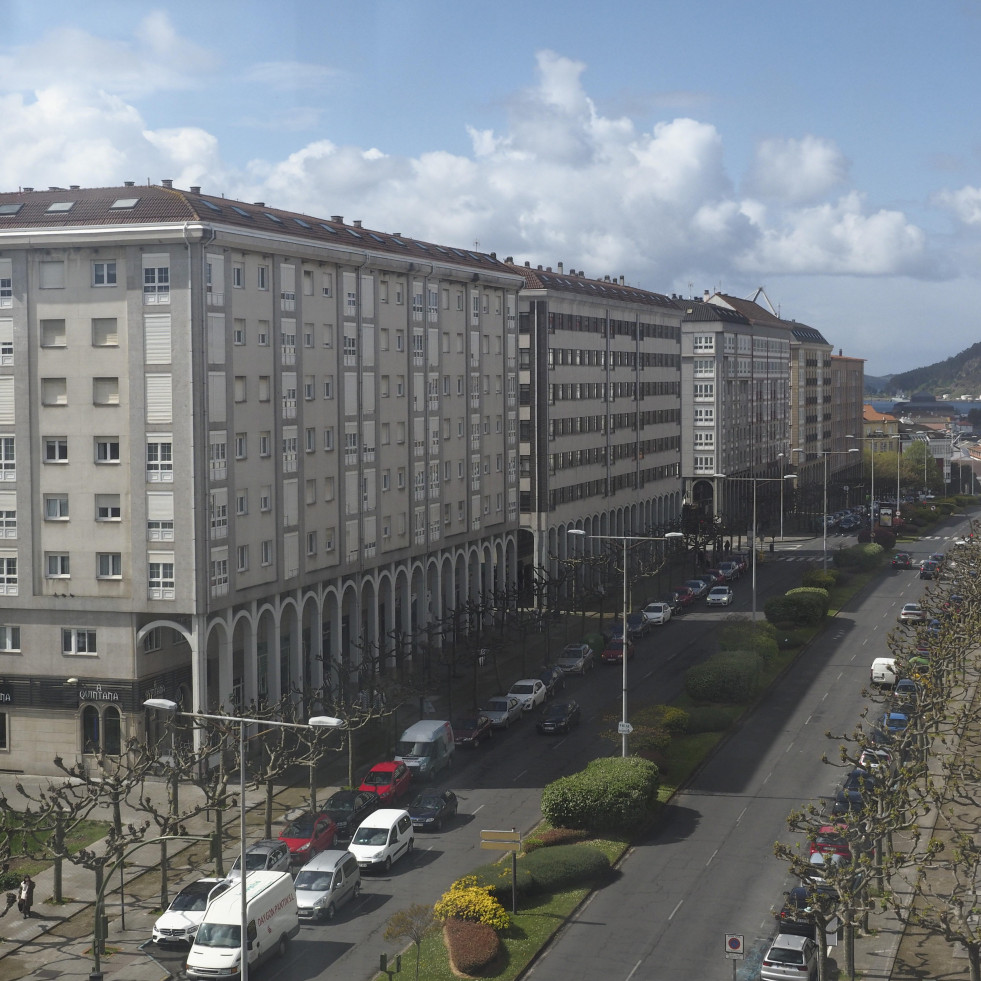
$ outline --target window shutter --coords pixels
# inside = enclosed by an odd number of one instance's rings
[[[209,418],[211,422],[226,422],[226,375],[221,372],[209,372],[208,379],[209,403]]]
[[[225,353],[225,314],[208,314],[208,358],[210,364],[224,364],[226,360]]]
[[[0,378],[0,425],[11,425],[15,423],[14,376],[4,376]]]
[[[146,374],[145,379],[146,417],[147,424],[172,423],[172,376],[168,374]]]
[[[171,314],[148,314],[144,316],[145,364],[170,364],[172,360],[171,345]]]
[[[174,496],[172,492],[147,492],[147,521],[174,521]]]

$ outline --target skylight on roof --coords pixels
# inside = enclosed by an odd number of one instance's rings
[[[415,241],[415,246],[424,251],[429,251],[428,247],[422,243]]]
[[[282,219],[275,215],[268,213],[263,212],[264,216],[273,221],[279,224],[283,224]]]
[[[363,238],[361,234],[355,230],[351,228],[346,228],[345,230],[354,237],[359,238]]]
[[[239,215],[247,219],[251,220],[253,216],[248,212],[242,208],[237,206],[232,205],[232,210]]]
[[[449,253],[446,249],[438,245],[434,245],[434,247],[437,251],[441,253],[441,254],[448,255]]]
[[[320,227],[325,231],[333,235],[337,235],[337,230],[330,226],[324,223],[320,223]]]
[[[477,261],[482,261],[482,257],[479,255],[468,251],[468,255],[472,258]]]
[[[391,240],[393,242],[401,247],[406,248],[408,247],[407,243],[398,238],[393,236]]]
[[[23,206],[23,203],[14,203],[10,204],[4,204],[0,205],[0,216],[9,216],[16,215]]]
[[[304,228],[309,229],[311,228],[310,224],[304,220],[300,218],[295,217],[294,220],[298,225]]]
[[[373,232],[369,232],[370,237],[376,241],[382,244],[386,244],[385,239]]]
[[[46,212],[67,212],[71,210],[76,202],[72,201],[69,201],[67,202],[54,202],[49,205]]]
[[[201,203],[214,212],[221,213],[221,208],[213,203],[204,199],[201,199]]]
[[[456,255],[462,258],[466,258],[466,253],[460,250],[455,248],[451,248],[451,251]]]
[[[138,198],[121,198],[116,200],[115,200],[111,206],[112,209],[130,209],[135,207],[138,203],[140,199]]]

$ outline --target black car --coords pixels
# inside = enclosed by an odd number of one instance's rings
[[[875,782],[872,774],[865,770],[860,768],[855,768],[850,771],[842,785],[842,789],[849,791],[870,792],[874,790]]]
[[[541,734],[567,733],[580,722],[581,710],[578,704],[574,699],[560,702],[555,702],[543,710],[536,724],[537,731]]]
[[[414,829],[437,831],[442,831],[444,822],[456,816],[458,811],[458,799],[453,791],[431,791],[418,794],[407,808]]]
[[[553,666],[544,668],[540,675],[540,679],[546,687],[547,695],[550,697],[565,687],[566,679],[565,674],[560,667]]]
[[[848,789],[842,788],[836,794],[831,813],[834,818],[842,817],[861,812],[865,807],[865,799],[861,790],[857,789]]]
[[[905,678],[897,680],[893,690],[893,697],[895,702],[907,709],[906,714],[910,714],[910,710],[915,710],[918,701],[920,690],[920,686],[912,679]]]
[[[321,810],[329,815],[337,825],[336,839],[348,840],[364,819],[378,808],[378,796],[370,792],[357,790],[341,790],[336,792],[326,801]]]
[[[898,552],[893,556],[892,563],[892,568],[897,569],[911,569],[913,565],[913,562],[911,554],[907,552]]]
[[[929,560],[924,560],[920,565],[919,578],[925,580],[933,580],[939,570],[939,568],[936,562]]]
[[[482,714],[457,718],[452,724],[454,743],[458,746],[466,746],[476,749],[483,740],[491,738],[493,732],[491,720]]]
[[[828,883],[815,882],[805,886],[797,886],[785,894],[785,902],[776,916],[778,933],[816,938],[814,911],[819,908],[828,918],[837,904],[838,899],[835,887]]]

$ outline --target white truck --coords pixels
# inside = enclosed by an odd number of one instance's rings
[[[416,723],[405,730],[397,743],[395,759],[400,760],[413,772],[414,778],[434,779],[440,771],[450,766],[455,747],[452,727],[448,721],[424,720]]]
[[[287,872],[254,871],[246,873],[246,912],[249,971],[269,957],[285,955],[287,944],[299,931],[298,911],[292,876]],[[185,967],[187,977],[199,981],[221,977],[232,978],[241,976],[241,880],[210,903],[189,950]]]

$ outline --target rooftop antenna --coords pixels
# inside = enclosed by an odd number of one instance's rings
[[[771,313],[778,317],[780,316],[778,309],[774,307],[763,286],[759,286],[750,301],[756,303],[760,295],[762,295],[770,309]]]

